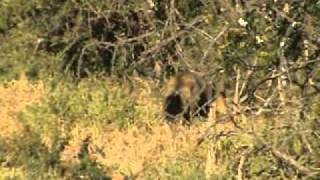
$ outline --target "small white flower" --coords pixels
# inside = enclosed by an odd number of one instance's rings
[[[39,44],[45,40],[42,38],[38,38],[37,41],[38,45]]]
[[[284,47],[285,43],[286,42],[282,41],[280,43],[280,47]]]
[[[257,45],[258,44],[260,44],[264,42],[264,40],[259,36],[254,37],[256,38]]]
[[[315,85],[316,84],[313,80],[312,78],[308,78],[308,81],[310,85]]]
[[[248,22],[243,19],[244,18],[239,18],[238,23],[241,25],[239,26],[246,27],[248,23]]]
[[[295,27],[298,23],[295,21],[290,25],[293,27]]]
[[[289,13],[290,9],[290,7],[288,3],[285,3],[283,9],[283,10],[285,13]]]
[[[153,1],[151,0],[147,0],[147,2],[152,9],[155,5]]]

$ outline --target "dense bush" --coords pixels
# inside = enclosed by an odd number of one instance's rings
[[[78,157],[80,162],[71,167],[65,167],[61,161],[61,155],[65,148],[70,142],[71,136],[70,131],[77,125],[82,124],[89,126],[93,124],[103,127],[107,126],[112,123],[124,128],[128,127],[134,124],[135,119],[147,118],[144,116],[139,116],[134,107],[134,102],[126,92],[114,83],[113,86],[106,82],[94,80],[88,80],[77,85],[69,84],[61,86],[54,90],[40,103],[31,105],[19,115],[19,119],[22,123],[26,130],[23,134],[23,137],[4,143],[0,151],[6,158],[0,160],[6,162],[6,166],[19,167],[21,166],[26,168],[28,178],[33,179],[37,177],[46,178],[60,177],[62,175],[68,177],[86,177],[95,179],[105,177],[105,173],[98,163],[91,159],[88,150],[88,143],[85,138],[80,145]]]
[[[57,124],[51,124],[54,123],[59,123],[58,120],[61,119],[62,123],[67,125],[67,127],[71,125],[79,120],[88,122],[93,121],[103,124],[117,123],[117,124],[125,126],[130,125],[134,121],[136,113],[134,100],[130,98],[129,93],[121,89],[121,85],[116,85],[116,81],[112,86],[112,83],[95,80],[89,79],[91,80],[84,81],[76,85],[70,84],[60,85],[50,93],[41,105],[35,105],[27,108],[27,112],[22,115],[22,119],[27,121],[26,123],[29,125],[45,132],[47,128],[53,127],[57,127]]]

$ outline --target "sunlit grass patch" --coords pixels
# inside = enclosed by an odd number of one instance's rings
[[[21,123],[16,120],[17,116],[25,107],[34,103],[38,103],[45,94],[46,92],[44,84],[40,81],[32,85],[23,75],[22,78],[16,81],[12,81],[3,86],[0,86],[0,102],[1,106],[0,111],[0,138],[9,139],[16,134],[17,135],[21,134],[22,127]]]

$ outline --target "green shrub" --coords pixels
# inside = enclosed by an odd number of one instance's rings
[[[70,83],[59,86],[55,89],[39,104],[34,104],[29,106],[19,116],[19,120],[32,132],[40,136],[44,136],[52,140],[49,146],[53,147],[52,151],[54,152],[59,150],[68,139],[68,134],[64,133],[72,129],[75,124],[100,124],[102,127],[112,123],[118,125],[122,128],[127,127],[134,123],[135,117],[135,111],[134,102],[123,90],[118,87],[114,87],[102,81],[92,80],[84,81],[77,85]]]
[[[22,139],[23,143],[16,141],[22,151],[18,151],[19,155],[14,166],[26,166],[37,169],[34,175],[45,174],[51,169],[55,170],[58,174],[64,169],[60,163],[60,155],[68,141],[71,135],[69,133],[75,124],[97,124],[104,126],[112,123],[118,124],[120,128],[129,127],[135,120],[135,113],[134,102],[118,85],[112,86],[102,81],[91,79],[86,80],[88,81],[83,81],[77,85],[70,83],[59,86],[55,89],[39,104],[34,104],[29,106],[19,115],[19,119],[30,132],[26,138]],[[66,173],[71,177],[79,177],[81,176],[96,179],[104,176],[104,172],[96,162],[92,161],[87,153],[85,146],[79,156],[80,164],[75,166],[69,167]]]
[[[36,52],[35,50],[37,43],[37,37],[31,34],[26,33],[22,32],[18,32],[10,37],[5,37],[2,41],[9,41],[6,43],[1,43],[0,46],[0,83],[2,82],[9,81],[14,79],[18,79],[21,74],[26,74],[29,79],[46,79],[54,74],[59,72],[55,71],[58,69],[57,64],[57,57],[43,52]],[[24,33],[24,35],[21,34]]]

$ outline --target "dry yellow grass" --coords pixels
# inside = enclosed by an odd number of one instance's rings
[[[71,165],[75,163],[79,163],[79,161],[76,157],[79,152],[82,143],[87,137],[91,137],[91,142],[89,146],[90,153],[90,157],[101,164],[105,167],[113,167],[113,173],[118,174],[135,174],[147,168],[151,165],[155,165],[160,166],[177,157],[182,154],[193,151],[197,143],[197,139],[205,127],[206,126],[194,126],[190,128],[186,128],[180,125],[176,125],[173,130],[166,124],[159,123],[155,125],[150,129],[133,127],[127,130],[120,130],[116,127],[111,125],[103,128],[93,124],[89,126],[85,125],[78,125],[74,127],[71,133],[73,137],[69,145],[62,154],[61,158],[62,161]]]
[[[29,83],[27,79],[23,76],[21,76],[20,80],[11,82],[5,87],[0,87],[0,102],[1,106],[0,111],[0,138],[8,139],[13,138],[15,134],[17,135],[21,134],[22,128],[21,124],[17,120],[17,114],[23,110],[27,105],[34,103],[39,102],[41,98],[45,93],[44,83],[40,82],[33,84]]]
[[[79,163],[78,154],[80,150],[83,140],[89,136],[91,137],[91,142],[89,146],[91,158],[102,164],[106,169],[109,167],[115,167],[114,174],[126,173],[124,174],[136,173],[140,171],[145,167],[152,164],[162,164],[182,153],[189,151],[196,143],[197,138],[201,131],[201,127],[193,127],[187,129],[179,125],[175,128],[174,134],[168,125],[161,123],[157,124],[151,128],[141,128],[133,127],[126,130],[120,130],[114,124],[107,127],[101,127],[93,121],[90,125],[86,124],[77,124],[72,128],[71,133],[72,138],[69,144],[61,155],[61,160],[67,165],[71,165],[75,163]],[[0,87],[0,100],[2,107],[0,110],[0,139],[9,140],[23,135],[23,128],[17,119],[17,114],[22,111],[28,105],[40,102],[41,98],[45,95],[46,91],[44,84],[40,82],[32,84],[26,79],[22,77],[21,80],[13,81],[4,87]]]
[[[77,155],[80,151],[81,146],[84,140],[90,137],[89,151],[91,159],[101,164],[107,169],[112,167],[112,173],[117,175],[122,174],[130,175],[131,174],[136,174],[151,166],[155,166],[160,167],[182,155],[195,153],[201,151],[202,156],[204,159],[206,155],[207,145],[197,146],[198,138],[200,137],[207,127],[207,123],[203,123],[199,125],[195,125],[188,128],[178,124],[170,127],[168,124],[164,123],[154,124],[151,129],[144,127],[139,128],[135,127],[125,130],[119,130],[116,126],[110,125],[107,127],[100,127],[93,123],[91,125],[85,124],[82,125],[78,124],[71,130],[72,138],[69,145],[61,155],[61,159],[67,167],[79,163]],[[220,131],[228,131],[234,128],[232,124],[219,124],[216,128]]]
[[[200,123],[187,128],[181,125],[175,125],[170,127],[167,123],[162,123],[160,119],[157,123],[136,126],[123,130],[119,129],[116,125],[101,125],[92,120],[89,124],[84,121],[75,121],[83,123],[78,123],[73,126],[70,131],[71,139],[67,146],[61,154],[61,161],[67,167],[80,163],[78,155],[84,140],[90,137],[89,150],[90,158],[94,161],[98,162],[108,171],[113,173],[116,177],[121,179],[121,174],[129,175],[138,173],[151,166],[160,166],[165,164],[186,153],[194,153],[199,150],[197,143],[199,136],[207,129],[208,123]],[[24,78],[20,80],[11,82],[7,87],[0,87],[0,100],[2,107],[0,110],[0,138],[9,139],[18,135],[23,135],[22,130],[22,126],[17,120],[17,114],[23,110],[28,104],[40,102],[40,100],[46,93],[45,86],[40,82],[32,84]],[[220,124],[215,129],[219,131],[228,131],[234,129],[231,124]],[[150,101],[150,99],[144,102],[141,96],[139,105],[147,106],[152,109],[159,108],[157,107],[142,103]],[[203,157],[205,158],[207,147],[201,147]],[[46,137],[46,135],[41,136]]]

